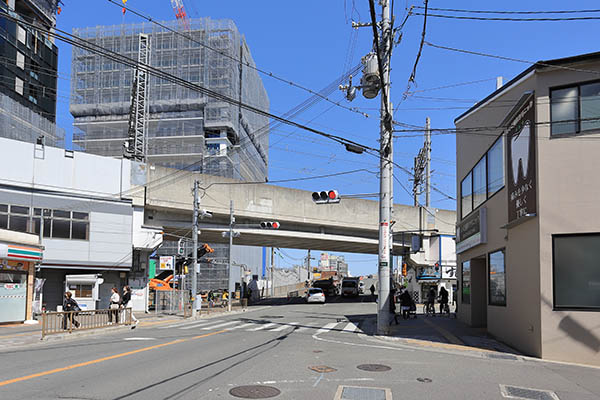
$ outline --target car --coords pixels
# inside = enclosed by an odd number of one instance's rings
[[[307,293],[306,298],[307,303],[311,303],[315,302],[320,303],[325,303],[325,296],[322,289],[318,288],[310,288]]]

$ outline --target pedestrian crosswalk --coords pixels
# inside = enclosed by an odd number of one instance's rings
[[[341,322],[329,322],[323,325],[322,321],[292,322],[243,319],[225,320],[219,319],[217,320],[207,319],[205,320],[199,320],[183,322],[160,327],[159,329],[201,330],[208,331],[213,330],[236,331],[259,332],[282,332],[288,330],[299,333],[306,332],[310,332],[319,335],[330,332],[349,333],[356,333],[360,331],[357,323],[347,321]]]

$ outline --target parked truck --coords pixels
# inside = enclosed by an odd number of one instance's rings
[[[359,295],[359,289],[360,277],[345,277],[342,282],[342,288],[341,292],[342,296],[355,297]]]
[[[339,280],[335,277],[331,277],[328,279],[323,279],[317,280],[312,283],[312,288],[319,288],[323,290],[325,296],[335,296],[339,295]]]

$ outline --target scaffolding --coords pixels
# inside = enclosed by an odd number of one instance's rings
[[[64,147],[65,131],[54,123],[30,108],[26,107],[4,94],[0,94],[0,128],[1,136],[7,138],[32,143],[36,143],[42,136],[44,139],[44,144],[53,147]]]
[[[148,83],[147,158],[149,162],[174,168],[186,168],[208,174],[246,180],[266,180],[268,167],[268,118],[248,111],[238,106],[216,100],[196,91],[151,75]],[[190,20],[190,30],[183,33],[191,39],[151,23],[104,26],[74,29],[74,34],[97,45],[133,59],[138,60],[139,34],[148,34],[151,44],[150,65],[180,78],[263,110],[269,110],[269,100],[245,40],[231,20],[215,20],[204,18]],[[74,144],[76,149],[96,154],[117,157],[123,157],[123,143],[128,139],[128,121],[131,101],[133,69],[82,49],[74,48],[72,63],[72,91],[70,111],[74,118]],[[176,20],[161,23],[174,31],[180,31],[181,27]]]

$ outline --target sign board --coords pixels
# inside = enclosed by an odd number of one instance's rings
[[[535,104],[534,93],[528,93],[522,97],[518,104],[508,116],[506,120],[507,131],[506,135],[507,139],[506,163],[507,179],[506,183],[508,194],[508,224],[526,216],[533,215],[537,213],[536,194],[537,189],[536,180],[536,137]]]
[[[456,279],[457,277],[457,267],[455,266],[442,266],[442,279]]]
[[[469,216],[459,223],[457,227],[457,233],[456,254],[461,253],[480,244],[487,242],[487,207],[480,207],[478,211]]]
[[[174,268],[174,257],[172,256],[160,256],[159,261],[159,269],[162,270],[173,270]]]

